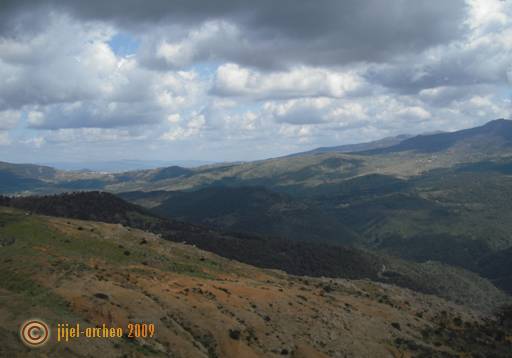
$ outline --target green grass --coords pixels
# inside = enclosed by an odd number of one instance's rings
[[[49,258],[64,256],[75,259],[99,258],[114,263],[127,263],[143,257],[140,252],[130,251],[130,257],[123,253],[127,250],[120,247],[118,243],[97,238],[89,234],[77,231],[76,235],[66,236],[54,231],[48,227],[42,219],[34,216],[29,216],[21,220],[14,221],[6,225],[0,230],[0,234],[9,237],[15,237],[16,241],[14,245],[4,248],[0,254],[11,256],[19,255],[28,256],[40,255],[38,248],[45,247]]]
[[[0,278],[0,288],[7,290],[15,294],[16,302],[10,298],[6,299],[10,302],[4,302],[4,305],[17,307],[16,312],[10,311],[13,313],[23,314],[27,307],[33,307],[36,309],[43,307],[48,309],[60,316],[66,317],[71,314],[68,304],[64,299],[54,293],[50,289],[43,286],[30,279],[27,274],[14,272],[4,267],[1,267]],[[17,302],[21,299],[24,302]]]
[[[29,273],[37,271],[38,263],[45,261],[52,267],[60,272],[73,271],[83,271],[91,268],[85,263],[92,258],[117,266],[122,265],[140,264],[144,262],[151,262],[154,267],[166,271],[198,277],[207,278],[214,277],[202,270],[206,268],[213,271],[219,268],[205,260],[200,262],[199,258],[188,258],[184,260],[173,252],[176,259],[160,255],[143,245],[139,245],[139,239],[133,239],[130,231],[114,238],[105,239],[98,235],[97,230],[91,232],[85,223],[82,230],[76,230],[70,235],[64,235],[50,228],[42,217],[34,216],[26,216],[20,212],[10,212],[0,211],[0,237],[16,237],[15,243],[0,249],[0,260],[12,259],[9,264],[11,268],[25,271]]]

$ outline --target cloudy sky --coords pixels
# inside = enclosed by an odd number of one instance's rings
[[[44,1],[2,0],[0,4],[0,160],[16,162],[85,161],[133,159],[234,161],[266,158],[322,146],[355,143],[403,133],[413,134],[437,130],[454,130],[478,125],[497,118],[510,118],[512,111],[512,5],[510,0],[363,0],[259,0],[177,1],[163,0],[141,1],[134,0]]]

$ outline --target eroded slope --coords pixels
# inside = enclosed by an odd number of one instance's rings
[[[2,208],[0,212],[0,320],[2,324],[0,356],[39,356],[43,354],[62,357],[108,356],[245,357],[265,357],[289,355],[297,357],[388,356],[454,356],[465,351],[504,356],[511,348],[510,334],[505,325],[498,326],[480,313],[435,297],[365,280],[357,281],[294,277],[277,271],[259,269],[214,255],[191,246],[165,241],[152,234],[118,225],[31,215],[14,209]],[[156,323],[156,337],[149,339],[78,340],[67,344],[50,343],[41,350],[32,351],[20,344],[16,336],[20,321],[34,316],[43,318],[51,325],[64,321],[90,326],[103,324],[124,326],[128,321]]]

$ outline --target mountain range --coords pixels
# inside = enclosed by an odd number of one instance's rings
[[[510,120],[498,119],[479,127],[453,132],[414,136],[400,136],[380,141],[362,144],[357,147],[339,147],[323,148],[289,156],[252,162],[218,164],[191,168],[178,169],[174,166],[147,170],[137,170],[119,173],[78,172],[57,170],[50,167],[29,165],[1,163],[0,170],[3,180],[3,192],[19,192],[27,188],[40,192],[55,192],[61,189],[100,189],[115,192],[134,190],[185,190],[213,185],[237,186],[246,185],[260,185],[287,192],[305,192],[309,189],[315,192],[326,188],[330,185],[363,175],[376,174],[389,175],[400,178],[408,178],[439,168],[450,168],[458,164],[479,162],[489,160],[506,160],[511,154],[512,125]],[[20,184],[5,184],[14,180],[19,180]],[[30,184],[23,184],[28,180],[39,180]]]
[[[166,342],[180,342],[181,354],[243,354],[313,356],[349,354],[379,355],[391,351],[397,356],[460,356],[476,338],[480,343],[470,349],[484,356],[505,356],[512,343],[504,314],[512,300],[512,121],[500,119],[475,128],[416,136],[400,136],[354,146],[330,147],[256,162],[215,164],[191,168],[177,166],[113,173],[86,171],[65,171],[46,166],[0,163],[0,248],[5,272],[22,277],[20,288],[8,280],[0,288],[27,301],[30,292],[40,292],[52,302],[61,302],[69,314],[76,316],[82,306],[89,312],[79,317],[97,323],[108,313],[125,320],[128,312],[142,314],[124,300],[118,286],[147,297],[163,325],[175,333]],[[328,302],[349,302],[353,307],[331,325],[345,324],[353,342],[360,342],[341,353],[334,348],[341,340],[305,336],[300,325],[334,308],[323,301],[325,295]],[[211,303],[221,308],[224,336],[199,323],[200,318],[158,291],[167,289],[194,303],[203,314]],[[369,330],[356,332],[347,320],[369,323],[361,315],[384,310],[382,324],[396,327],[363,349]],[[39,250],[56,253],[38,261],[44,271],[32,282],[26,278],[33,272],[9,265]],[[270,306],[262,296],[255,296],[249,308],[229,300],[227,291],[244,301],[250,298],[256,286],[290,302],[289,308]],[[70,293],[79,288],[72,277],[87,280],[92,287],[84,299]],[[179,282],[179,288],[163,287],[151,289],[150,280],[161,283],[163,276]],[[99,312],[93,310],[98,292],[110,298]],[[277,292],[284,287],[295,287],[297,282],[305,283],[290,297]],[[167,346],[142,346],[156,354],[169,354]],[[322,321],[317,330],[328,336],[332,330],[329,321]],[[305,322],[285,323],[286,315],[304,315]],[[92,263],[114,270],[106,279]],[[321,309],[309,316],[310,302],[319,302]],[[53,289],[47,276],[51,273],[60,285]],[[137,282],[121,279],[127,269]],[[263,326],[252,319],[257,316],[264,318]],[[116,237],[115,246],[105,238]],[[228,282],[238,282],[240,289],[236,289]],[[168,258],[168,250],[177,252]]]

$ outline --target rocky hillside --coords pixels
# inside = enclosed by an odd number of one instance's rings
[[[359,357],[363,356],[380,357],[455,357],[467,355],[506,357],[512,349],[512,327],[510,311],[501,310],[496,316],[489,316],[439,298],[384,284],[363,280],[329,279],[291,276],[278,271],[260,269],[223,258],[190,246],[163,240],[152,234],[119,225],[33,215],[11,208],[0,208],[0,332],[0,357],[31,357],[42,356],[75,357],[105,356],[114,357],[168,356],[179,357]],[[31,351],[18,341],[17,332],[21,321],[34,316],[44,319],[53,330],[59,322],[79,323],[84,327],[107,325],[124,327],[130,322],[155,323],[155,336],[151,338],[76,339],[66,344],[56,343],[54,334],[46,347]]]

